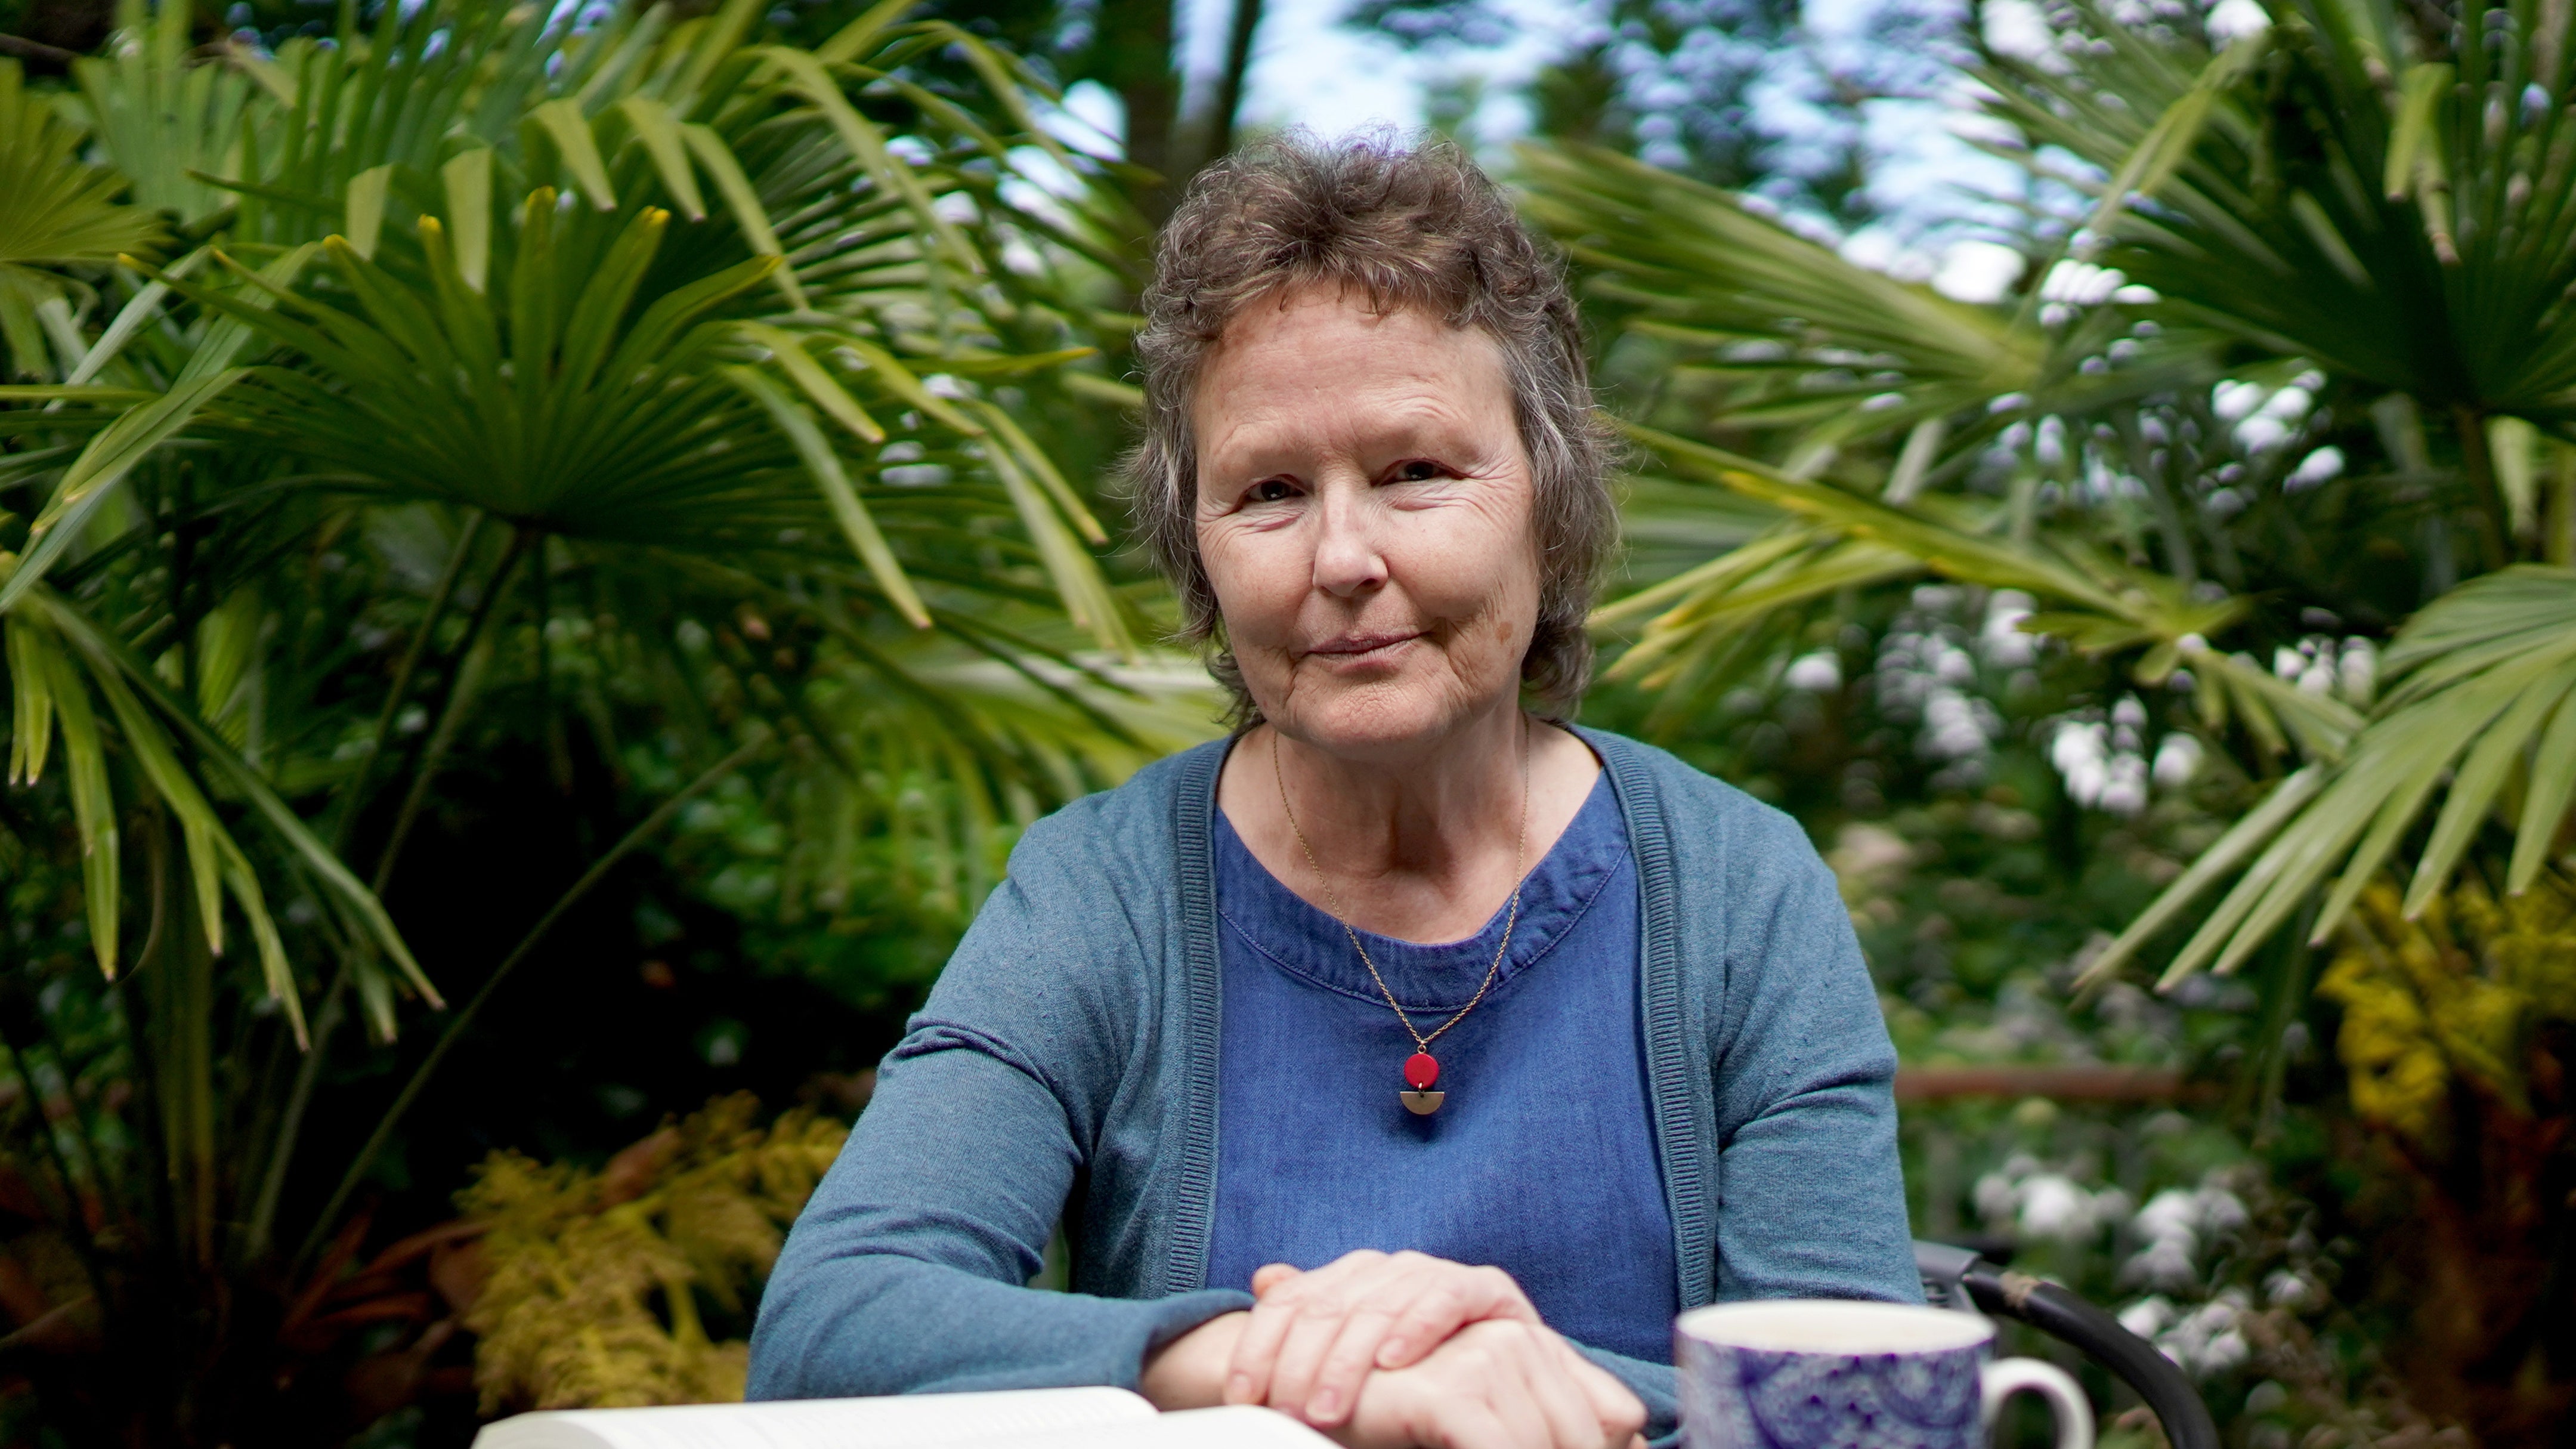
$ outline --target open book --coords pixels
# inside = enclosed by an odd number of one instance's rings
[[[1231,1407],[1158,1414],[1146,1400],[1123,1389],[1097,1387],[1038,1390],[639,1408],[545,1411],[522,1414],[485,1427],[473,1449],[1006,1449],[1127,1449],[1321,1449],[1331,1441],[1285,1416],[1263,1408]]]

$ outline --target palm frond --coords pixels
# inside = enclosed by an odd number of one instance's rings
[[[1968,583],[2023,590],[2073,606],[2069,611],[2034,616],[2025,627],[2058,635],[2093,653],[2151,645],[2142,673],[2169,672],[2181,649],[2200,646],[2244,615],[2244,600],[2194,598],[2164,577],[2059,545],[1994,536],[1969,518],[1942,519],[1923,505],[1893,504],[1788,475],[1761,462],[1633,425],[1628,432],[1669,463],[1813,522],[1816,533],[1779,533],[1768,547],[1747,544],[1743,564],[1725,555],[1698,574],[1666,583],[1649,594],[1663,609],[1647,626],[1649,638],[1687,628],[1709,628],[1732,612],[1771,607],[1770,600],[1823,593],[1863,578],[1927,570]],[[1794,570],[1779,567],[1793,544],[1810,548],[1827,543]],[[1604,611],[1614,620],[1640,607],[1622,600]],[[1845,538],[1867,542],[1873,549],[1857,552],[1837,544]]]
[[[436,999],[372,896],[283,798],[353,779],[347,760],[382,741],[307,734],[261,751],[234,699],[268,680],[254,649],[264,566],[362,518],[420,506],[492,517],[511,540],[485,598],[521,557],[538,561],[535,635],[545,635],[548,586],[616,598],[606,653],[678,634],[748,598],[826,623],[842,663],[958,725],[924,735],[920,720],[866,736],[869,749],[943,736],[955,769],[982,772],[982,800],[1048,800],[1122,756],[1091,684],[1038,695],[1094,733],[1049,746],[1033,705],[1018,724],[942,695],[966,688],[903,663],[914,644],[1008,617],[1041,634],[1066,621],[1113,658],[1136,657],[1140,618],[1093,553],[1108,540],[1080,493],[1010,415],[1017,392],[1088,353],[1040,278],[998,264],[1006,239],[1047,234],[1004,193],[1018,147],[1051,148],[1019,90],[1029,79],[979,41],[888,8],[815,53],[751,43],[760,6],[740,0],[691,19],[643,6],[587,16],[476,0],[381,7],[367,26],[267,54],[183,46],[187,6],[128,3],[115,49],[79,72],[97,143],[144,200],[215,240],[164,269],[141,260],[149,226],[109,238],[132,264],[113,318],[48,322],[74,342],[41,386],[0,390],[0,484],[48,496],[0,593],[12,664],[12,764],[25,779],[62,760],[91,853],[91,911],[111,927],[119,910],[116,788],[163,802],[181,829],[201,909],[232,902],[291,1018],[301,1021],[266,902],[291,886],[329,910],[367,1014],[387,1036],[397,987]],[[200,562],[210,615],[125,577],[156,549],[176,497],[230,546]],[[981,107],[912,84],[903,64],[927,47],[948,47],[997,90]],[[975,648],[1027,682],[1046,656],[988,640]],[[565,664],[543,643],[525,651],[543,693]],[[494,645],[444,667],[464,698]],[[790,715],[807,707],[763,676],[754,693]],[[830,766],[847,786],[868,763],[841,750]],[[112,629],[86,610],[92,596],[119,601]]]
[[[64,281],[44,268],[109,263],[120,253],[146,251],[159,240],[163,227],[152,212],[117,199],[127,183],[113,173],[91,166],[78,154],[84,135],[42,96],[27,92],[18,62],[0,58],[0,195],[9,199],[0,209],[0,345],[5,345],[10,370],[22,376],[51,375],[46,334],[38,313],[50,302],[59,308]]]
[[[161,223],[151,211],[117,200],[126,183],[118,175],[86,164],[78,153],[83,136],[44,97],[26,91],[18,62],[0,58],[0,193],[10,200],[0,211],[0,266],[111,263],[119,254],[146,250],[161,234]]]
[[[2274,60],[2260,67],[2231,61],[2256,40],[2216,54],[2191,34],[2143,35],[2088,3],[2063,68],[2005,61],[1990,77],[1999,112],[2039,148],[2061,148],[2114,178],[2147,130],[2198,114],[2158,184],[2100,227],[2100,260],[2160,294],[2168,314],[2411,396],[2430,409],[2510,414],[2559,429],[2576,420],[2576,345],[2563,326],[2576,259],[2566,242],[2576,216],[2566,28],[2520,18],[2505,30],[2484,29],[2489,11],[2461,11],[2430,49],[2406,39],[2387,0],[2280,0],[2263,44]],[[2102,182],[2101,206],[2117,199]]]
[[[93,951],[103,972],[113,979],[119,969],[119,848],[99,700],[146,793],[171,813],[180,828],[206,941],[221,956],[226,941],[223,902],[228,895],[251,929],[268,995],[281,1006],[300,1041],[304,1032],[301,996],[254,865],[214,807],[210,787],[247,802],[277,843],[317,879],[336,907],[347,909],[417,990],[433,1003],[439,998],[373,895],[320,843],[247,762],[144,664],[68,602],[42,587],[31,587],[0,620],[15,704],[10,783],[37,784],[48,758],[53,728],[58,722],[82,843]],[[211,779],[202,782],[182,754],[198,760]],[[0,567],[18,568],[18,559],[0,554]]]
[[[231,64],[191,64],[193,7],[184,3],[147,4],[147,0],[119,0],[108,55],[74,61],[73,70],[92,130],[119,172],[132,182],[134,201],[148,212],[167,212],[191,228],[205,222],[234,202],[220,183],[241,176],[264,97],[251,77]]]
[[[2117,366],[2102,366],[2114,317],[2054,330],[2011,308],[1955,302],[1926,287],[1860,266],[1716,188],[1598,149],[1556,143],[1521,147],[1528,213],[1557,236],[1586,275],[1586,295],[1628,335],[1658,339],[1678,349],[1691,369],[1741,382],[1707,421],[1733,429],[1782,433],[1790,471],[1810,476],[1839,451],[1916,432],[1953,456],[1979,446],[2014,418],[2095,410],[2212,375],[2205,334],[2177,329],[2123,349]],[[1902,482],[1882,474],[1881,485],[1909,497],[1934,461],[1916,458]]]
[[[2244,873],[2166,970],[2168,983],[2203,968],[2232,971],[2310,896],[2325,890],[2311,939],[2325,940],[2426,815],[2438,793],[2443,805],[2416,860],[2403,908],[2410,918],[2438,896],[2481,831],[2501,813],[2515,840],[2505,888],[2517,895],[2533,882],[2565,826],[2576,781],[2576,570],[2522,564],[2472,581],[2426,607],[2399,633],[2384,662],[2394,685],[2338,754],[2286,781],[2091,965],[2091,978],[2104,979],[2241,862]]]

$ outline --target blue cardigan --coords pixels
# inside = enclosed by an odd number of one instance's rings
[[[765,1293],[752,1342],[748,1394],[755,1399],[1135,1383],[1148,1352],[1211,1317],[1250,1304],[1241,1291],[1204,1289],[1216,1176],[1220,971],[1210,844],[1222,740],[1171,757],[1032,826],[908,1032],[883,1062],[873,1100],[787,1239]],[[1896,1146],[1893,1049],[1833,878],[1793,820],[1653,747],[1584,729],[1617,794],[1639,871],[1644,1038],[1654,1125],[1686,1308],[1717,1300],[1809,1296],[1919,1300]],[[1675,1413],[1671,1367],[1592,1352],[1643,1397],[1659,1434]],[[1071,1293],[1028,1289],[1059,1224],[1071,1251]]]

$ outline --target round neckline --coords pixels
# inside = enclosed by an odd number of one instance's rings
[[[1385,978],[1386,987],[1409,1012],[1455,1011],[1472,998],[1485,979],[1511,911],[1508,899],[1474,935],[1448,942],[1420,943],[1349,927],[1293,890],[1259,862],[1219,806],[1214,812],[1218,912],[1223,923],[1269,964],[1309,984],[1384,1006],[1384,996],[1349,942],[1355,934]],[[1494,971],[1494,990],[1539,963],[1555,948],[1629,859],[1625,828],[1605,769],[1563,833],[1521,882],[1519,915],[1508,955]]]

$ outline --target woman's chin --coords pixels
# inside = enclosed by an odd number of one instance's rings
[[[1484,711],[1463,709],[1452,692],[1413,681],[1348,684],[1307,681],[1271,722],[1295,741],[1337,758],[1366,763],[1400,763],[1442,746],[1470,716]]]

